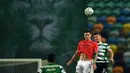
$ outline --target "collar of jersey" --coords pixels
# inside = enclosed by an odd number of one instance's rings
[[[91,40],[84,40],[87,41],[93,41]]]
[[[100,44],[102,44],[102,42],[97,43]]]

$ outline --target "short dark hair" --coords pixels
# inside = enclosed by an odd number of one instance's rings
[[[50,53],[48,56],[48,61],[50,62],[54,62],[55,60],[55,54],[54,53]]]
[[[91,35],[91,31],[89,30],[88,30],[83,33],[90,33]]]
[[[101,33],[97,32],[94,32],[93,35],[100,35],[101,37]]]

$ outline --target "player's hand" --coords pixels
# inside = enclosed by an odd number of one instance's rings
[[[114,63],[114,60],[112,59],[110,59],[110,63]]]
[[[72,62],[70,60],[68,63],[67,61],[67,66],[69,66]]]
[[[95,71],[97,67],[96,64],[93,64],[93,68]]]

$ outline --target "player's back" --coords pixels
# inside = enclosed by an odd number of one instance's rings
[[[44,66],[41,68],[40,68],[42,72],[39,73],[67,73],[65,72],[64,72],[63,67],[60,65],[58,65],[54,63],[48,63],[48,64]]]

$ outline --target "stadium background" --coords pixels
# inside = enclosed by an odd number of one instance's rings
[[[75,69],[76,61],[69,67],[66,66],[66,63],[70,58],[73,54],[76,49],[78,43],[81,39],[85,39],[83,37],[83,32],[88,29],[90,29],[94,31],[102,32],[103,38],[102,40],[109,43],[115,55],[114,60],[115,58],[115,70],[120,70],[122,71],[121,67],[123,67],[125,73],[129,73],[130,65],[130,11],[130,1],[128,0],[0,0],[0,59],[11,58],[15,59],[20,58],[39,58],[46,59],[48,53],[52,52],[56,53],[57,57],[57,63],[63,65],[67,71],[69,73],[74,73]],[[95,12],[92,16],[88,17],[84,15],[84,9],[88,6],[93,7],[93,8]]]

